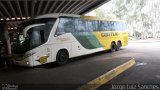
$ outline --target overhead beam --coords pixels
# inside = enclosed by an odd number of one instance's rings
[[[81,14],[85,13],[94,9],[98,6],[99,6],[111,0],[1,0],[0,3],[0,11],[1,9],[0,16],[1,16],[0,18],[9,18],[11,20],[12,18],[31,17],[33,18],[34,16],[43,14],[52,13],[66,13]],[[90,3],[87,3],[88,2]],[[28,10],[29,9],[31,10]]]
[[[80,0],[76,0],[73,4],[64,11],[64,13],[67,13],[68,10],[72,8],[70,7],[72,7]]]
[[[59,8],[64,4],[65,0],[62,0],[61,4],[58,6],[54,12],[55,14]]]
[[[11,7],[11,12],[15,15],[13,16],[17,18],[17,16],[13,6],[12,5],[10,1],[8,1],[9,7]]]
[[[0,10],[0,15],[4,18],[2,19],[6,19],[6,17]]]
[[[86,0],[82,0],[82,1],[71,9],[70,9],[68,13],[71,13],[75,8],[76,10],[76,8],[81,6],[81,4],[86,2]],[[87,1],[88,1],[89,0],[87,0]]]
[[[35,5],[37,2],[38,1],[32,1],[32,5],[31,14],[32,19],[34,17],[34,13]]]
[[[2,3],[3,2],[0,2],[0,6],[4,9],[9,18],[11,18],[11,17],[7,9],[6,8]]]
[[[77,14],[82,10],[95,3],[96,3],[95,0],[89,0],[84,4],[80,6],[80,7],[75,10],[73,10],[75,11],[71,13],[76,14]]]
[[[51,8],[50,7],[49,13],[51,13],[58,1],[55,1]]]
[[[25,0],[25,12],[27,18],[28,16],[28,2],[29,1]]]
[[[60,14],[66,7],[67,9],[67,7],[71,2],[73,0],[68,1],[68,3],[64,6],[63,6],[59,12]]]
[[[84,10],[80,10],[82,11],[77,14],[83,14],[91,11],[99,7],[100,6],[101,6],[106,3],[112,0],[97,0],[97,2],[93,5],[89,7]]]
[[[38,6],[37,17],[40,13],[41,7],[42,7],[43,1],[40,1],[39,5]]]
[[[18,9],[20,16],[21,18],[23,16],[22,13],[20,5],[18,0],[16,0],[17,5],[16,5]]]
[[[50,0],[48,0],[46,5],[43,11],[43,14],[45,14],[50,3]]]

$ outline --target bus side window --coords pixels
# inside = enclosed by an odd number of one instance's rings
[[[111,30],[112,30],[112,24],[111,26],[112,22],[113,21],[109,21],[107,22],[108,24],[108,31]]]
[[[121,23],[122,22],[117,22],[119,23],[118,26],[119,27],[118,30],[120,31],[124,30],[123,22]]]
[[[65,18],[66,22],[64,23],[64,27],[65,31],[64,29],[65,33],[69,33],[74,32],[74,20],[71,18]]]
[[[118,30],[117,27],[118,26],[117,21],[116,23],[114,20],[113,25],[112,31]]]
[[[105,23],[104,21],[100,21],[99,24],[100,31],[105,31],[106,30]]]
[[[65,33],[64,29],[65,19],[64,18],[60,18],[58,26],[56,31],[56,35],[61,35]]]
[[[111,24],[110,23],[112,22],[108,21],[104,21],[105,31],[110,31],[111,29]]]
[[[124,22],[121,23],[122,30],[127,30],[127,24]]]
[[[85,20],[78,19],[74,19],[76,20],[76,24],[77,30],[76,28],[77,32],[85,32],[86,30],[86,24]]]
[[[44,37],[45,41],[47,41],[51,32],[53,25],[53,24],[56,22],[52,20],[52,21],[47,22],[43,30],[44,30]]]
[[[121,22],[115,22],[115,30],[117,31],[121,31],[122,30],[121,26]]]
[[[126,30],[127,26],[126,27],[126,23],[122,22],[115,22],[114,25],[115,30],[120,31]]]
[[[99,31],[99,29],[98,22],[100,21],[97,21],[93,20],[92,23],[93,27],[93,31]]]
[[[86,20],[86,30],[87,32],[91,32],[95,30],[95,28],[92,21],[88,20],[87,22]]]
[[[56,35],[61,35],[61,34],[74,32],[74,22],[72,18],[60,18],[60,21],[57,28]]]
[[[111,31],[115,30],[114,29],[114,22],[112,20],[110,23],[111,27]]]

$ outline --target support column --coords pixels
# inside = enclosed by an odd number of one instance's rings
[[[0,22],[0,39],[4,45],[5,46],[6,54],[9,58],[11,55],[11,47],[10,40],[8,32],[8,26],[6,22]]]

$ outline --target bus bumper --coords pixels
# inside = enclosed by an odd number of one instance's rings
[[[28,60],[24,60],[18,61],[15,60],[13,61],[15,65],[27,67],[32,67],[29,62]]]

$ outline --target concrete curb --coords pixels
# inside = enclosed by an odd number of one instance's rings
[[[90,81],[86,84],[77,89],[78,90],[95,90],[104,84],[105,84],[112,79],[117,76],[131,67],[136,63],[134,58],[125,63],[119,66],[117,66],[117,67],[113,69],[108,72],[107,72],[104,74],[100,76],[95,79]]]

